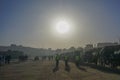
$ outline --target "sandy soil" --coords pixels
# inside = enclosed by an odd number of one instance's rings
[[[70,71],[66,71],[65,69],[64,62],[61,61],[59,66],[59,70],[55,72],[53,72],[53,70],[55,66],[55,62],[53,61],[35,61],[37,62],[31,61],[29,61],[27,62],[15,64],[5,65],[1,67],[0,68],[0,80],[120,80],[120,74],[108,73],[103,72],[99,71],[99,70],[84,66],[81,66],[79,70],[73,63],[69,63],[70,67]]]

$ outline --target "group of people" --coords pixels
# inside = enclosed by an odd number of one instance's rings
[[[77,54],[74,58],[74,59],[75,64],[78,68],[80,64],[80,56],[78,55]],[[59,63],[61,56],[57,54],[55,58],[56,63],[56,67],[59,67]],[[68,56],[64,56],[64,59],[65,67],[69,67],[68,63],[69,61],[69,57]]]
[[[42,60],[53,60],[54,56],[42,56],[42,58],[41,56]]]
[[[11,60],[11,56],[10,55],[6,55],[4,56],[0,55],[0,66],[3,64],[9,64]]]

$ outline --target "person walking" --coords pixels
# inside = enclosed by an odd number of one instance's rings
[[[77,55],[75,57],[75,63],[78,68],[80,64],[80,57],[81,56]]]
[[[56,69],[59,65],[60,55],[57,54],[55,58],[56,62]]]
[[[64,59],[65,63],[65,67],[68,67],[68,56],[65,56]]]

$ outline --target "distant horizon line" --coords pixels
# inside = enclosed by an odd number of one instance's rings
[[[77,48],[82,47],[80,48],[85,48],[85,46],[90,44],[94,46],[92,47],[97,47],[95,46],[99,43],[113,43],[120,44],[120,42],[114,42],[110,41],[112,42],[108,41],[110,42],[104,42],[92,43],[88,43],[83,46],[76,46],[78,47],[74,46],[70,46],[67,48],[63,47],[65,48],[59,48],[46,47],[39,47],[27,46],[21,44],[19,45],[20,44],[15,44],[3,45],[0,44],[0,48],[2,45],[3,47],[12,46],[25,47],[33,48],[44,49],[50,49],[51,48],[52,50],[61,49],[68,49],[72,47]]]

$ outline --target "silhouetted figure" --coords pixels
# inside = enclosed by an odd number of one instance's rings
[[[75,63],[78,68],[80,64],[80,56],[76,55],[78,56],[75,56]]]
[[[65,67],[68,67],[68,56],[65,56],[64,59],[65,63]]]
[[[34,59],[34,61],[38,61],[39,59],[39,57],[37,55]]]
[[[28,60],[28,56],[26,55],[21,55],[20,57],[19,55],[19,59],[20,63],[22,61],[27,61]]]
[[[55,58],[56,62],[56,67],[58,68],[59,65],[60,55],[57,54]]]
[[[55,72],[59,70],[59,65],[60,55],[57,54],[55,57],[56,65],[54,69],[53,68],[53,72]]]
[[[68,56],[64,56],[65,66],[65,70],[69,72],[70,70],[70,66],[68,64],[68,60],[69,60]]]
[[[5,64],[9,64],[11,60],[11,56],[10,55],[6,55],[5,58]]]

